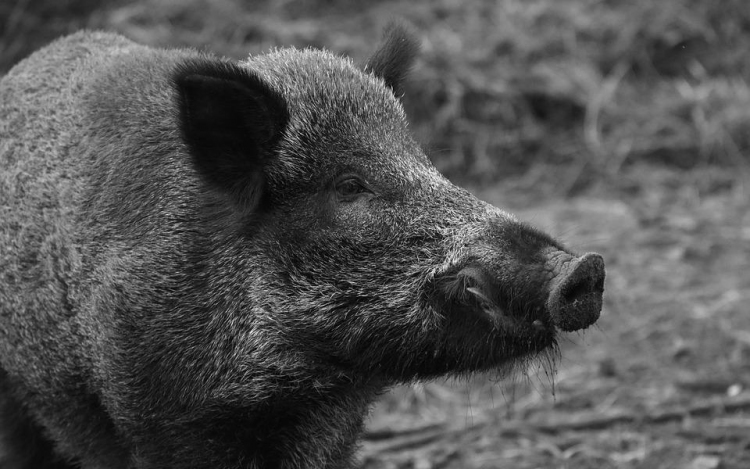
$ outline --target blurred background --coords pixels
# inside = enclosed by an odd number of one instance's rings
[[[404,1],[308,0],[3,0],[0,4],[0,76],[32,51],[61,35],[83,28],[114,30],[142,43],[164,47],[189,46],[236,58],[286,46],[326,48],[364,63],[390,19],[402,19],[412,24],[422,43],[422,50],[403,99],[414,131],[437,167],[457,184],[553,234],[574,250],[601,252],[607,263],[605,306],[598,328],[561,338],[562,358],[557,364],[539,363],[506,377],[490,376],[396,388],[374,408],[360,454],[364,468],[632,468],[745,469],[750,467],[750,92],[750,5],[744,0],[418,0]]]

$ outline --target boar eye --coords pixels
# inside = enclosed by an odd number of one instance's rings
[[[370,192],[362,181],[357,176],[347,175],[340,178],[336,183],[336,190],[340,199],[344,201],[352,201],[362,194]]]

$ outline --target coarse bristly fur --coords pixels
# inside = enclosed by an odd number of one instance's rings
[[[3,468],[350,468],[367,411],[379,394],[396,383],[517,366],[554,349],[560,322],[568,330],[585,329],[598,317],[605,273],[598,255],[575,256],[551,238],[454,186],[437,172],[409,134],[399,97],[402,81],[416,53],[416,40],[396,26],[363,69],[327,51],[284,49],[236,62],[191,50],[150,49],[113,34],[85,31],[56,41],[17,65],[0,83],[0,434]]]

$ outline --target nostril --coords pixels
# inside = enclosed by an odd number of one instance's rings
[[[598,319],[602,304],[602,296],[604,289],[605,270],[603,260],[598,254],[588,253],[579,258],[571,265],[572,269],[562,274],[556,282],[550,293],[548,307],[555,323],[561,330],[570,331],[586,328]]]
[[[568,275],[567,281],[563,283],[560,299],[562,303],[568,305],[584,299],[592,294],[598,294],[604,291],[604,273],[603,262],[600,255],[592,254],[588,254],[583,256],[574,269]]]
[[[567,286],[562,295],[562,302],[565,304],[572,304],[579,300],[598,290],[592,287],[591,282],[587,279],[583,279],[575,284]]]

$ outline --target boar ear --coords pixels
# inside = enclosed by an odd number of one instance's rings
[[[400,97],[403,92],[402,84],[419,52],[419,45],[418,41],[411,31],[404,25],[399,23],[392,23],[385,29],[383,42],[367,62],[364,70],[383,79],[388,87],[392,89],[395,95]]]
[[[182,136],[189,149],[197,168],[208,181],[221,191],[228,194],[245,209],[254,210],[260,202],[265,182],[263,171],[266,162],[283,133],[288,120],[286,103],[282,97],[251,71],[236,64],[224,61],[206,59],[184,63],[175,71],[174,82],[178,93],[179,123]]]

